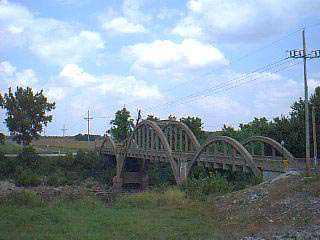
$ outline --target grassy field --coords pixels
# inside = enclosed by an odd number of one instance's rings
[[[115,239],[119,240],[124,239],[214,239],[214,227],[212,221],[203,215],[195,208],[182,208],[170,206],[151,206],[141,207],[124,204],[117,204],[111,207],[106,206],[100,201],[89,198],[85,199],[72,201],[65,201],[61,200],[42,204],[35,203],[26,205],[19,203],[4,204],[0,209],[0,215],[5,217],[0,218],[0,239],[61,239]]]
[[[40,139],[32,141],[32,145],[39,153],[44,152],[74,152],[78,150],[93,150],[100,147],[102,143],[102,141],[95,141],[97,142],[92,141],[88,143],[89,142],[83,141],[78,141],[68,137],[62,138],[64,137],[41,137]]]

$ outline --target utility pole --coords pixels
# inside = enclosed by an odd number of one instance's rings
[[[288,51],[289,53],[289,57],[287,58],[303,58],[304,66],[304,93],[305,97],[304,101],[305,105],[305,128],[306,138],[305,142],[306,146],[306,172],[309,177],[311,175],[311,171],[310,150],[310,138],[309,117],[309,103],[307,76],[307,59],[315,58],[319,58],[320,56],[320,50],[312,50],[309,54],[307,51],[305,35],[305,29],[303,29],[302,32],[303,49],[297,49]]]
[[[68,129],[67,130],[64,123],[62,130],[61,128],[61,130],[63,134],[63,137],[65,137],[65,134]]]
[[[316,129],[315,112],[315,108],[316,107],[312,106],[312,118],[313,134],[313,149],[314,165],[317,170],[318,165],[317,154],[317,144]]]
[[[90,113],[88,109],[87,115],[88,116],[83,119],[87,120],[87,138],[88,144],[90,141],[90,120],[94,119],[91,117],[90,118]]]

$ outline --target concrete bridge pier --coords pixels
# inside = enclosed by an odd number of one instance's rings
[[[188,163],[186,161],[182,161],[180,162],[179,173],[179,183],[180,183],[184,182],[187,178],[188,168]]]
[[[146,166],[147,168],[146,160],[144,159],[134,159],[129,162],[135,162],[135,164],[127,166],[119,166],[119,168],[117,172],[117,174],[113,179],[113,187],[112,187],[114,192],[118,192],[125,188],[142,190],[147,189],[149,180],[147,175]],[[125,162],[124,160],[123,165]],[[123,168],[122,170],[120,169]]]

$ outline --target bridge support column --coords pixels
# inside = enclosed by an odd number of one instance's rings
[[[181,161],[180,164],[179,173],[179,177],[180,183],[181,183],[187,179],[187,174],[188,166],[187,162],[183,161]]]
[[[116,175],[117,176],[113,177],[113,182],[112,191],[115,192],[120,192],[122,190],[123,184],[123,178],[120,177]]]

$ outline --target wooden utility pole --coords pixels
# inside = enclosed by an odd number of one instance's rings
[[[68,129],[67,130],[64,123],[62,130],[61,128],[61,130],[63,134],[63,137],[65,137],[65,134]]]
[[[316,127],[315,112],[315,108],[316,107],[312,106],[312,118],[313,134],[313,149],[314,165],[316,169],[318,166],[317,149],[317,144]]]
[[[306,172],[309,177],[311,175],[311,171],[310,150],[310,137],[309,118],[310,120],[309,113],[309,98],[308,93],[307,72],[307,59],[318,58],[320,58],[320,50],[313,50],[309,53],[307,51],[305,35],[305,29],[303,29],[302,34],[303,48],[302,50],[298,49],[296,49],[288,51],[289,53],[289,57],[287,58],[303,58],[304,68],[304,93],[305,115],[305,136],[306,162]]]
[[[91,117],[90,118],[90,113],[88,109],[87,115],[88,116],[83,119],[87,120],[87,138],[88,144],[90,141],[90,120],[94,119]]]
[[[307,175],[311,175],[311,171],[310,154],[310,138],[309,119],[309,104],[308,97],[309,99],[308,92],[307,73],[307,54],[306,45],[305,34],[305,30],[304,28],[302,32],[303,46],[303,52],[304,72],[304,80],[305,104],[305,121],[306,141],[306,169]]]

